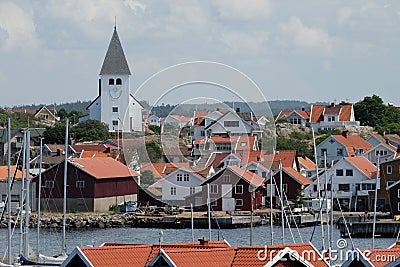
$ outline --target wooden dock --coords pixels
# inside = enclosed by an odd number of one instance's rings
[[[349,237],[350,234],[352,238],[353,237],[358,237],[371,238],[373,231],[373,221],[368,221],[364,222],[347,222],[347,229],[345,223],[339,223],[338,226],[341,236],[342,237]],[[400,222],[392,220],[382,220],[376,221],[375,232],[375,237],[383,237],[394,238],[398,235],[400,227]]]

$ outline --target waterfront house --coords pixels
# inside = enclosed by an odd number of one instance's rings
[[[193,267],[214,266],[239,267],[270,267],[274,266],[285,267],[301,266],[312,267],[325,267],[329,266],[326,260],[311,243],[288,244],[265,246],[231,246],[225,241],[211,241],[204,239],[199,239],[199,242],[193,242],[173,244],[104,244],[98,247],[76,247],[61,266],[65,267],[80,266],[95,267],[118,266],[123,267],[127,266],[132,267],[155,267],[159,266],[178,267],[184,267],[189,266]]]
[[[237,166],[228,166],[217,172],[203,183],[202,194],[202,203],[207,203],[208,189],[209,188],[210,202],[213,210],[224,211],[230,211],[241,210],[248,211],[257,209],[262,206],[262,191],[264,187],[264,178],[250,171],[243,170]],[[203,209],[207,208],[204,204]],[[253,207],[251,204],[253,201]]]
[[[281,196],[285,202],[288,201],[295,202],[297,199],[300,193],[304,189],[311,184],[311,181],[302,175],[296,170],[291,167],[282,167],[282,182],[283,194],[280,190],[280,176],[281,174],[279,170],[274,172],[272,179],[273,179],[272,184],[272,190],[271,189],[271,181],[269,176],[265,182],[266,189],[267,188],[265,196],[269,198],[272,191],[273,205],[279,205]]]
[[[297,157],[297,161],[299,165],[299,172],[304,176],[308,178],[312,177],[316,172],[316,165],[312,160],[305,156],[300,156],[302,157]]]
[[[190,170],[184,168],[180,168],[167,175],[159,181],[162,186],[162,201],[172,205],[181,206],[185,206],[185,197],[199,192],[202,190],[201,185],[205,179],[204,177]]]
[[[376,166],[374,165],[363,156],[357,156],[353,157],[345,157],[334,164],[331,168],[320,174],[319,179],[320,182],[319,187],[316,179],[308,186],[303,191],[304,198],[311,199],[318,198],[318,187],[322,196],[327,195],[327,198],[330,198],[331,188],[333,188],[333,196],[334,198],[339,200],[343,209],[348,210],[369,210],[373,207],[370,205],[373,195],[371,195],[375,190],[376,182],[379,189],[379,178],[377,183],[376,178]],[[378,200],[378,207],[384,205]],[[327,186],[324,185],[327,178]]]
[[[13,214],[17,212],[17,209],[20,205],[20,198],[22,190],[22,174],[21,170],[17,169],[15,165],[12,165],[10,170],[11,176],[15,178],[11,192],[11,209]],[[8,186],[7,179],[8,181],[8,166],[0,166],[0,195],[1,199],[0,202],[5,202],[7,196]],[[35,190],[34,190],[36,186],[34,182],[31,182],[30,185],[30,207],[32,211],[36,211],[36,194]]]
[[[384,201],[384,205],[386,209],[390,211],[392,215],[399,215],[400,213],[400,158],[397,158],[390,161],[386,161],[380,165],[380,178],[382,186],[378,192],[378,200]]]
[[[360,122],[355,120],[354,110],[352,104],[338,104],[332,103],[329,105],[311,105],[310,124],[313,130],[317,132],[321,130],[333,130],[347,126],[359,126]]]
[[[324,165],[324,154],[326,154],[327,165],[331,165],[332,162],[337,161],[345,157],[350,157],[363,155],[364,153],[369,151],[373,147],[367,141],[358,135],[349,134],[349,131],[343,131],[341,135],[332,135],[328,137],[323,141],[316,146],[317,154],[317,161],[319,165]]]
[[[111,205],[116,205],[129,200],[137,201],[138,183],[139,174],[131,170],[125,165],[118,161],[110,157],[95,157],[93,158],[72,158],[68,160],[67,168],[67,210],[72,211],[96,211],[94,212],[108,211]],[[36,187],[37,193],[41,188],[42,206],[46,211],[61,211],[63,207],[64,166],[65,161],[62,162],[48,169],[42,173],[42,185]]]

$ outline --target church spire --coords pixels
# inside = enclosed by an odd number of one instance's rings
[[[100,75],[127,75],[131,75],[131,73],[127,61],[125,57],[119,37],[116,28],[116,22],[114,26],[114,31],[102,66],[100,73]]]

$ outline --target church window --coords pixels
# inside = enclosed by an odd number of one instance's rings
[[[121,85],[122,84],[122,80],[119,78],[117,79],[116,80],[116,85]]]
[[[112,112],[116,112],[114,113],[118,112],[118,107],[112,107]]]
[[[113,126],[118,126],[118,120],[113,120],[112,122]]]
[[[109,81],[109,85],[114,85],[114,79],[110,78]]]

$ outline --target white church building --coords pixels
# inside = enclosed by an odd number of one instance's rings
[[[139,101],[134,98],[130,91],[130,77],[131,73],[115,26],[114,26],[114,31],[100,72],[99,87],[99,94],[95,100],[87,107],[89,114],[81,118],[80,121],[91,120],[98,120],[107,124],[110,132],[119,131],[125,132],[138,131],[142,131],[142,112],[143,108]]]

